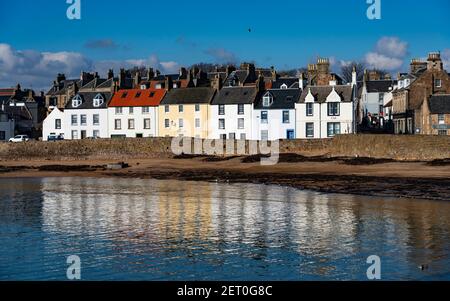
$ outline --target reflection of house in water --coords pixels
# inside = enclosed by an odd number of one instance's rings
[[[155,184],[159,195],[158,200],[158,206],[159,216],[158,223],[159,233],[163,238],[170,239],[207,239],[209,235],[211,220],[211,194],[210,185],[206,183],[178,182],[161,181]]]

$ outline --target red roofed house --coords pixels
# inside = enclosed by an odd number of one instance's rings
[[[158,107],[161,101],[164,97],[166,93],[166,89],[127,89],[125,90],[120,90],[115,93],[108,106],[108,125],[111,138],[126,137],[132,137],[136,138],[147,137],[154,137],[158,136]]]

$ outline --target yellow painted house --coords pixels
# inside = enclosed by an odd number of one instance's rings
[[[216,92],[215,88],[205,87],[196,87],[194,88],[180,88],[169,90],[161,102],[158,109],[159,131],[159,136],[164,137],[180,137],[178,136],[200,138],[206,139],[208,135],[209,107],[212,100]]]

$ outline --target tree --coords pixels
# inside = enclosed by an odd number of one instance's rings
[[[366,67],[365,64],[361,62],[353,61],[348,64],[342,65],[341,69],[341,73],[342,77],[345,82],[350,83],[352,82],[352,76],[353,70],[355,67],[357,76],[357,81],[363,81],[364,71]]]

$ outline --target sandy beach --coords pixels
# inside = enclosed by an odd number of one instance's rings
[[[450,200],[450,164],[448,160],[438,160],[426,162],[406,162],[382,159],[358,158],[342,158],[308,157],[292,154],[281,154],[279,164],[271,166],[262,166],[259,162],[260,157],[233,157],[181,156],[170,158],[147,158],[126,160],[128,167],[120,169],[108,169],[105,165],[118,162],[111,160],[74,160],[56,161],[51,160],[13,161],[0,161],[0,178],[37,177],[111,177],[136,178],[175,179],[193,181],[210,181],[215,182],[272,184],[289,186],[298,188],[330,193],[343,193],[363,195],[386,196],[440,200]]]

